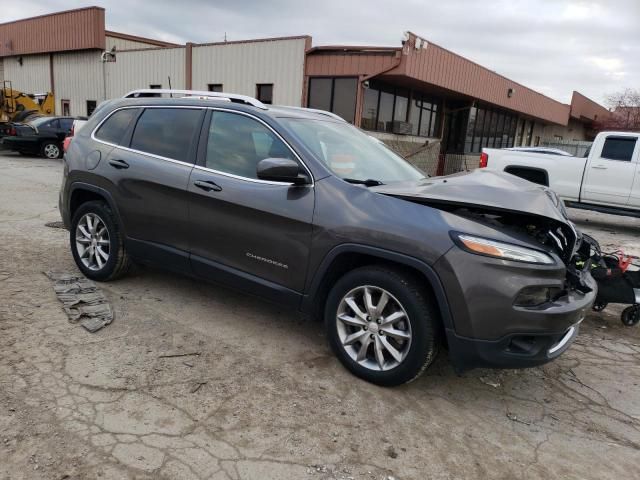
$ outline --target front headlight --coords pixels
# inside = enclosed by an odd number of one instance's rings
[[[470,235],[457,233],[453,235],[459,246],[472,253],[509,260],[537,264],[544,264],[548,265],[556,263],[550,255],[540,251],[494,240],[487,239]]]

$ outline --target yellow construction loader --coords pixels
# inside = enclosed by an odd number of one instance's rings
[[[27,94],[12,88],[11,81],[3,81],[0,91],[0,129],[2,129],[2,123],[11,122],[24,122],[36,116],[46,116],[54,114],[55,101],[54,96],[51,92],[39,94]]]

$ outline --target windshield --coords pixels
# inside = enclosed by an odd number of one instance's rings
[[[285,118],[281,121],[297,135],[301,142],[315,154],[317,158],[339,177],[347,180],[364,181],[371,180],[381,183],[387,183],[418,180],[424,178],[425,174],[411,165],[380,142],[359,130],[350,124],[311,119]]]

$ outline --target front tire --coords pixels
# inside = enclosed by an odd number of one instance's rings
[[[115,279],[125,274],[130,266],[130,261],[124,246],[123,238],[117,224],[115,217],[107,204],[99,201],[91,201],[81,205],[73,215],[70,231],[70,244],[72,253],[77,266],[86,277],[99,281],[107,281]]]
[[[63,153],[61,146],[55,142],[51,142],[47,141],[42,144],[41,149],[41,155],[46,158],[50,159],[54,159],[61,158]]]
[[[325,321],[330,346],[343,365],[358,377],[378,385],[393,386],[409,382],[417,378],[435,359],[438,349],[438,326],[437,313],[422,283],[413,276],[393,267],[381,266],[367,266],[349,272],[338,281],[329,293],[325,310]]]

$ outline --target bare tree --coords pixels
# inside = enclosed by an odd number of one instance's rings
[[[623,91],[614,93],[606,96],[606,103],[612,113],[609,117],[598,122],[598,130],[622,130],[631,131],[640,130],[640,90],[628,88]]]

